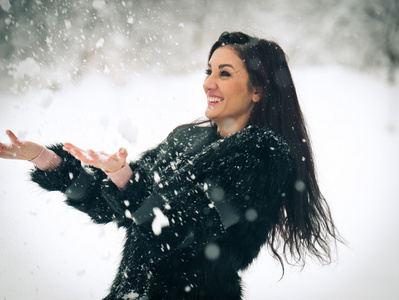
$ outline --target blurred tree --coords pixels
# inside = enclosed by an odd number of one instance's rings
[[[9,88],[16,92],[35,86],[55,89],[67,82],[77,80],[84,74],[92,72],[101,72],[121,83],[128,72],[162,72],[166,74],[184,73],[204,66],[208,48],[221,32],[227,30],[241,30],[278,41],[296,64],[339,64],[367,70],[384,70],[393,83],[399,64],[399,4],[399,0],[319,0],[297,1],[288,0],[246,1],[232,0],[228,1],[194,0],[153,0],[149,1],[131,0],[95,0],[91,1],[62,0],[10,1],[4,0],[0,8],[0,89]]]
[[[376,54],[379,55],[381,51],[381,55],[384,59],[383,63],[388,70],[388,78],[391,83],[395,82],[395,77],[397,69],[399,69],[399,0],[388,0],[380,1],[366,0],[364,8],[366,18],[364,23],[368,30],[370,37],[370,42],[374,44],[379,51],[376,53],[371,53],[367,56],[372,57]]]

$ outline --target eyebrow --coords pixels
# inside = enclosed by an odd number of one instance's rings
[[[234,70],[235,70],[233,66],[230,64],[222,64],[217,68],[221,69],[225,67],[229,67],[233,69]],[[211,67],[211,64],[208,63],[208,66]]]

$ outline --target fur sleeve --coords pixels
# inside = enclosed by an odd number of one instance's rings
[[[105,223],[113,221],[117,221],[121,226],[126,225],[125,212],[125,208],[129,204],[124,200],[129,199],[131,206],[139,205],[144,197],[148,196],[149,186],[152,186],[152,182],[148,178],[146,169],[144,166],[151,161],[154,151],[150,151],[143,156],[142,160],[131,163],[130,166],[134,172],[133,176],[126,191],[120,191],[105,174],[103,171],[95,168],[89,168],[88,175],[82,167],[81,162],[62,149],[62,144],[48,147],[63,159],[61,163],[56,169],[49,171],[43,171],[35,167],[30,174],[32,181],[36,182],[39,186],[49,191],[60,191],[66,195],[66,203],[71,206],[89,215],[94,222],[99,223]],[[79,187],[82,191],[75,193]],[[75,189],[74,193],[69,192]]]
[[[47,148],[53,151],[62,158],[61,164],[55,169],[51,171],[43,171],[36,167],[36,165],[30,174],[31,180],[37,183],[41,187],[49,191],[59,191],[64,192],[67,188],[80,173],[81,171],[81,166],[80,162],[71,155],[62,149],[63,145],[58,143],[57,145],[53,145]]]

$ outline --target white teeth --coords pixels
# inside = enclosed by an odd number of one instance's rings
[[[212,103],[220,102],[222,99],[221,98],[211,97],[206,98],[208,99],[208,102],[214,102]]]

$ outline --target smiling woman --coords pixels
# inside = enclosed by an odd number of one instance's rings
[[[242,299],[242,289],[239,271],[246,269],[257,256],[262,246],[266,244],[283,266],[283,257],[291,256],[296,262],[304,264],[307,255],[312,255],[324,262],[331,260],[331,243],[339,239],[327,203],[319,190],[315,175],[311,148],[296,94],[284,53],[276,43],[235,32],[222,34],[211,49],[203,88],[207,96],[207,107],[205,113],[209,120],[209,126],[191,124],[179,126],[158,146],[145,152],[138,160],[127,163],[127,150],[121,149],[113,154],[81,149],[69,143],[47,147],[31,142],[21,142],[11,131],[7,131],[12,145],[0,144],[0,158],[29,160],[36,165],[31,174],[31,179],[45,189],[64,193],[67,204],[85,213],[95,222],[101,224],[112,222],[126,229],[126,239],[119,269],[106,299]]]
[[[255,102],[259,102],[259,93],[249,85],[249,77],[243,61],[239,57],[236,51],[228,46],[224,46],[217,49],[213,54],[208,64],[208,68],[206,71],[207,76],[204,82],[203,86],[208,98],[208,106],[205,112],[206,117],[207,117],[217,124],[221,136],[225,136],[238,131],[246,127],[247,123]]]

